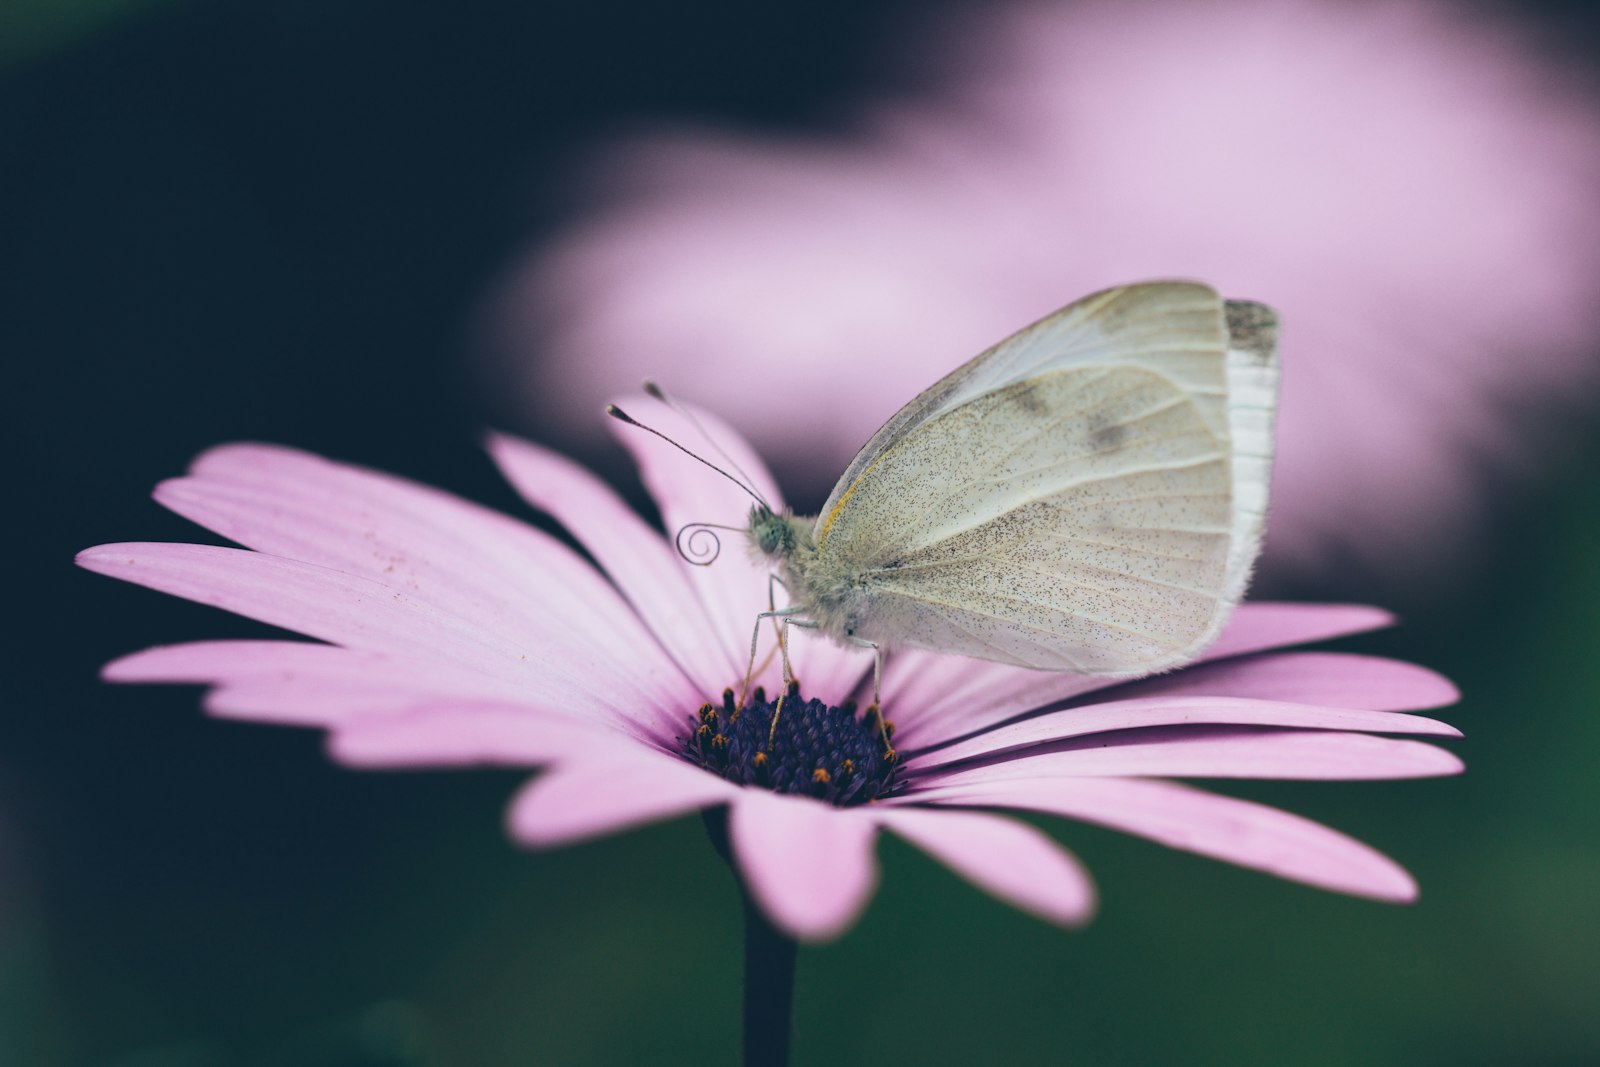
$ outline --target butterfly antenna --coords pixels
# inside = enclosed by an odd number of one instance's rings
[[[760,505],[770,511],[771,507],[755,490],[724,470],[657,430],[636,420],[614,404],[608,404],[605,409],[606,414],[620,421],[651,433],[707,467],[720,474],[739,487],[749,495]]]
[[[693,412],[670,396],[653,380],[646,379],[642,385],[646,393],[664,403],[688,421],[699,433],[705,442],[737,473],[743,478],[746,490],[771,510],[754,487],[754,480],[705,428]]]

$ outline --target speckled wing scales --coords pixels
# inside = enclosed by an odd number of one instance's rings
[[[858,603],[857,635],[889,645],[907,644],[1044,669],[1132,675],[1182,662],[1210,640],[1243,588],[1259,537],[1271,440],[1270,312],[1243,304],[1261,319],[1247,343],[1230,344],[1223,303],[1210,288],[1190,283],[1155,283],[1096,294],[1014,336],[942,380],[902,411],[862,450],[817,521],[818,549],[825,568],[858,575],[864,594]],[[1249,409],[1234,413],[1229,396],[1248,387]]]
[[[1228,604],[1236,603],[1244,594],[1263,535],[1274,446],[1274,434],[1279,382],[1277,351],[1279,324],[1276,312],[1265,305],[1247,301],[1226,301],[1224,307],[1228,341],[1226,372],[1228,387],[1228,415],[1232,447],[1235,531],[1229,565]]]
[[[1225,339],[1221,300],[1211,287],[1191,282],[1154,282],[1103,291],[1084,298],[1009,337],[940,379],[891,417],[859,451],[836,484],[819,517],[819,535],[836,519],[835,509],[874,463],[915,428],[985,393],[1023,381],[1041,372],[1076,365],[1160,365],[1164,374],[1195,395],[1207,418],[1221,430],[1225,424],[1226,381],[1220,366]]]

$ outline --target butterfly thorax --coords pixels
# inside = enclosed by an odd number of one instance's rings
[[[790,607],[824,633],[840,641],[855,635],[861,586],[852,569],[820,565],[815,533],[815,517],[796,516],[787,510],[776,512],[760,506],[751,509],[748,528],[750,550],[757,563],[772,567],[788,592]]]

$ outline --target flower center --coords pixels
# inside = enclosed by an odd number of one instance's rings
[[[897,760],[884,735],[892,735],[892,723],[885,729],[876,705],[858,717],[853,701],[836,707],[799,696],[798,684],[791,684],[780,711],[759,687],[744,708],[737,708],[732,690],[725,690],[721,707],[708,703],[698,710],[690,737],[679,738],[690,761],[737,784],[766,788],[779,793],[804,794],[841,806],[863,805],[894,790]]]

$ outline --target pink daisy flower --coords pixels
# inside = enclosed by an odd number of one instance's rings
[[[687,566],[666,538],[586,470],[543,448],[497,435],[488,448],[504,474],[532,505],[561,522],[594,562],[538,528],[431,488],[281,447],[245,444],[215,448],[154,492],[159,503],[245,547],[149,543],[99,545],[78,556],[85,568],[241,614],[315,639],[211,641],[148,649],[109,664],[110,681],[204,683],[213,715],[327,729],[334,758],[358,767],[505,765],[543,768],[510,804],[508,830],[519,843],[543,848],[707,809],[726,812],[726,846],[748,894],[781,933],[797,939],[829,939],[850,926],[875,889],[874,839],[884,830],[906,839],[1000,899],[1059,924],[1088,920],[1096,897],[1084,868],[1050,837],[1004,812],[1041,812],[1099,824],[1318,887],[1390,901],[1411,901],[1417,888],[1405,871],[1370,847],[1298,816],[1169,781],[1173,778],[1384,779],[1457,773],[1460,760],[1433,745],[1378,735],[1459,736],[1446,723],[1402,712],[1452,702],[1455,689],[1435,673],[1397,661],[1338,653],[1269,651],[1387,625],[1384,612],[1359,606],[1246,604],[1198,665],[1132,683],[1046,673],[916,651],[892,654],[883,683],[884,712],[895,725],[892,756],[876,726],[845,703],[868,693],[869,656],[797,633],[792,651],[802,697],[787,704],[773,745],[764,745],[780,668],[768,660],[755,680],[767,690],[741,711],[727,694],[742,682],[754,615],[767,606],[767,575],[736,550],[706,568]],[[748,501],[738,488],[640,431],[618,425],[670,532],[689,522],[741,522]],[[704,421],[773,502],[780,494],[757,457],[729,428],[708,415]],[[629,407],[659,429],[688,441],[694,432],[669,408],[646,399]]]
[[[567,230],[531,252],[494,304],[500,336],[496,384],[515,379],[539,424],[592,435],[591,404],[650,375],[725,412],[761,446],[794,458],[790,471],[824,490],[874,428],[937,376],[1078,294],[1146,277],[1194,276],[1285,310],[1283,394],[1265,573],[1349,571],[1352,560],[1400,580],[1453,561],[1481,523],[1485,474],[1520,470],[1560,440],[1548,412],[1581,404],[1600,383],[1593,341],[1600,329],[1600,113],[1589,81],[1546,56],[1517,25],[1428,0],[1351,4],[1329,0],[987,4],[898,27],[887,63],[924,72],[916,90],[861,103],[842,135],[806,137],[686,128],[621,139],[591,157],[581,176],[583,207]],[[768,418],[747,401],[754,359],[765,391],[808,413],[805,420]]]

